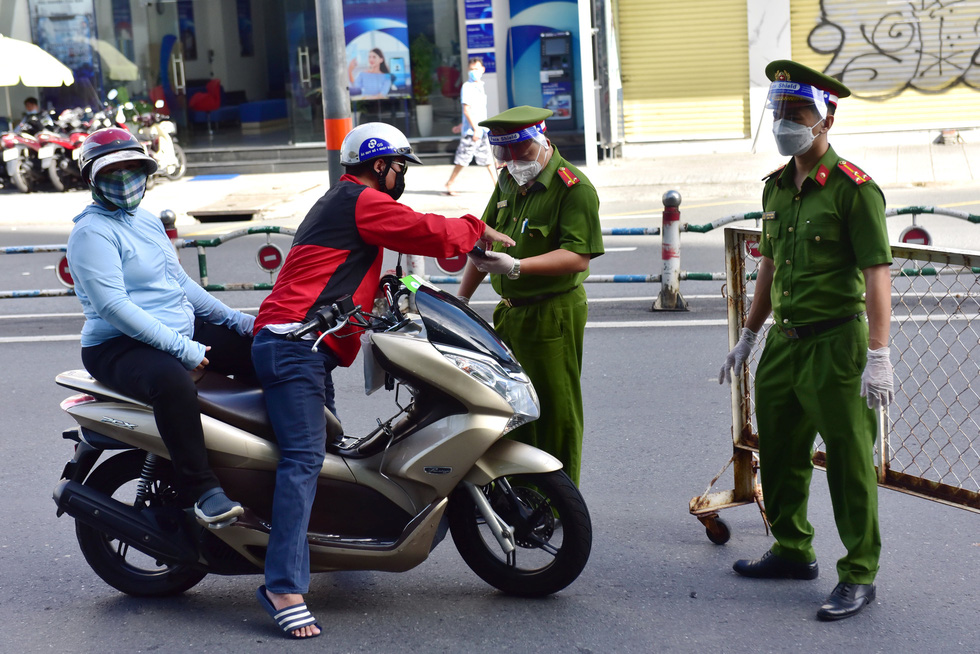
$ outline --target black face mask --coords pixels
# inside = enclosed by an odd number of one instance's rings
[[[397,201],[403,193],[406,187],[405,178],[405,171],[404,164],[401,172],[396,172],[395,184],[392,189],[387,189],[386,178],[388,173],[392,166],[392,161],[386,161],[386,165],[384,171],[378,173],[378,179],[382,192],[388,194],[392,199]]]

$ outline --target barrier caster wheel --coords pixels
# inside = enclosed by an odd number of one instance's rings
[[[731,536],[731,531],[729,526],[725,521],[720,518],[712,518],[704,521],[706,534],[709,540],[713,543],[718,545],[722,545],[728,542]]]

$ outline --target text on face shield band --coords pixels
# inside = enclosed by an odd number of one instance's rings
[[[771,83],[767,100],[766,109],[777,109],[784,104],[790,102],[804,102],[814,105],[822,118],[827,116],[827,103],[837,106],[838,96],[810,85],[787,81],[777,81]]]
[[[489,134],[489,141],[491,145],[509,145],[533,138],[538,134],[544,132],[543,124],[539,124],[524,128],[518,131],[505,134]]]

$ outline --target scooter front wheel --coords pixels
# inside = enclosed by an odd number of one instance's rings
[[[509,594],[530,597],[546,596],[561,590],[573,582],[585,567],[591,551],[592,535],[591,520],[583,498],[574,484],[563,471],[541,474],[513,475],[498,479],[482,489],[494,514],[513,529],[514,550],[506,552],[466,488],[462,486],[453,492],[448,511],[448,520],[455,544],[465,562],[487,583]]]
[[[76,520],[76,537],[86,561],[101,579],[118,590],[133,596],[158,597],[180,594],[197,584],[206,576],[207,572],[184,565],[171,565],[159,562],[94,528]],[[85,485],[114,497],[118,501],[133,505],[146,454],[143,451],[134,450],[121,453],[105,461],[94,470],[85,481]],[[161,458],[155,467],[146,501],[149,506],[177,506],[172,480],[173,475],[171,462]]]

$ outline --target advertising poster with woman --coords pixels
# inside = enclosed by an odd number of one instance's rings
[[[409,55],[406,0],[390,0],[379,2],[375,0],[344,0],[344,12],[347,70],[351,100],[360,100],[410,97],[412,88]]]

